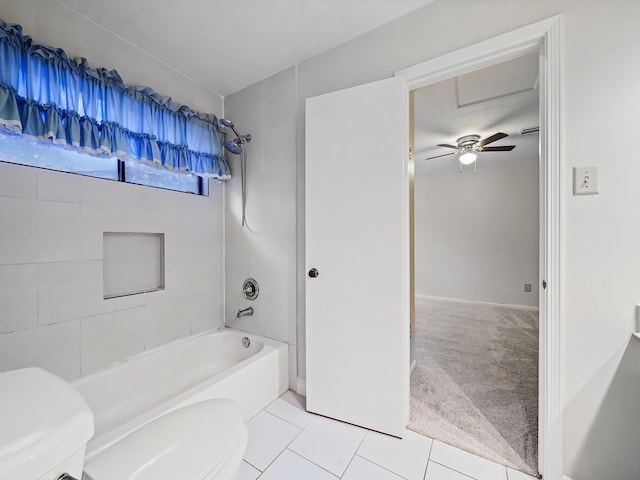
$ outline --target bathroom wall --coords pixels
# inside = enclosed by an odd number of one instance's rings
[[[640,64],[628,60],[636,57],[640,46],[635,20],[640,17],[640,4],[634,0],[543,0],[536,2],[525,0],[438,0],[424,8],[302,63],[297,66],[297,83],[291,87],[296,96],[297,249],[288,252],[289,261],[297,260],[297,302],[298,376],[305,378],[304,331],[304,100],[308,97],[389,77],[396,71],[560,13],[564,14],[563,50],[564,94],[560,101],[563,109],[562,180],[565,194],[562,199],[563,228],[561,326],[564,363],[562,399],[567,407],[564,418],[564,473],[575,480],[599,480],[598,472],[583,472],[579,466],[588,459],[613,473],[610,478],[636,478],[638,470],[637,456],[625,446],[640,444],[640,432],[626,429],[618,435],[606,428],[603,438],[593,441],[602,430],[594,430],[600,420],[608,422],[637,406],[638,399],[626,389],[610,389],[635,325],[635,304],[640,302],[640,191],[635,184],[640,172],[640,164],[623,141],[611,142],[606,139],[635,139],[640,95]],[[600,195],[585,197],[572,197],[571,167],[600,165]],[[621,448],[615,460],[596,445],[605,443]],[[473,21],[457,29],[460,12]],[[606,415],[600,415],[602,408],[616,404],[621,408],[609,408]],[[259,114],[262,107],[257,103],[249,113]],[[289,145],[293,138],[279,139]]]
[[[226,185],[225,241],[226,287],[226,317],[227,325],[289,343],[290,347],[290,385],[296,385],[296,272],[295,267],[296,231],[296,164],[295,143],[296,127],[295,68],[291,68],[225,98],[225,117],[235,122],[237,130],[242,134],[250,133],[253,140],[245,145],[247,169],[246,227],[241,227],[241,193],[240,156],[228,155],[233,177]],[[242,293],[242,283],[248,277],[256,278],[260,287],[259,297],[253,301],[245,300]],[[255,315],[236,319],[237,309],[254,306]]]
[[[185,104],[196,110],[219,115],[223,112],[223,97],[205,88],[188,77],[71,9],[57,0],[0,0],[0,18],[6,22],[20,24],[25,34],[29,35],[37,42],[61,48],[71,57],[86,57],[90,66],[117,70],[127,85],[146,85],[152,87],[156,92],[170,96],[174,101]]]
[[[22,166],[0,163],[0,337],[0,370],[29,366],[44,367],[68,379],[92,372],[115,361],[172,340],[223,325],[224,304],[223,273],[223,186],[211,181],[209,198]],[[20,23],[36,41],[65,48],[69,54],[86,56],[92,66],[116,67],[128,84],[143,83],[196,109],[222,115],[222,99],[80,16],[75,15],[55,0],[0,0],[0,18],[11,23]],[[153,293],[103,300],[102,239],[104,230],[165,233],[165,290]]]
[[[475,174],[472,165],[459,174],[459,164],[454,157],[415,161],[415,276],[416,294],[459,299],[538,307],[539,192],[537,155],[524,157],[516,149],[512,152],[487,156],[480,155]],[[531,284],[531,293],[524,292],[524,284]],[[537,142],[538,136],[534,135],[523,140]]]

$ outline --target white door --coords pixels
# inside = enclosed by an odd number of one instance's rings
[[[403,78],[392,78],[308,99],[306,103],[306,309],[306,373],[307,407],[309,411],[396,436],[401,436],[408,421],[409,403],[409,251],[408,92]]]

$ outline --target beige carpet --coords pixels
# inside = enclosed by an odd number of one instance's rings
[[[411,378],[411,413],[409,429],[526,473],[537,475],[538,333],[538,312],[495,305],[417,297],[416,308],[415,340],[417,367]]]

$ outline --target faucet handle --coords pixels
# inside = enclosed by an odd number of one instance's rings
[[[243,292],[245,299],[250,300],[255,300],[258,296],[259,292],[259,288],[258,284],[256,280],[252,278],[249,278],[244,281],[243,286]]]

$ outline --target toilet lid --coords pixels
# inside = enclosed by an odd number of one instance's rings
[[[238,404],[228,399],[214,399],[190,405],[171,412],[158,418],[123,438],[90,461],[85,467],[85,473],[93,480],[148,480],[171,479],[198,480],[202,479],[221,466],[234,449],[241,438],[245,425],[242,412]]]

